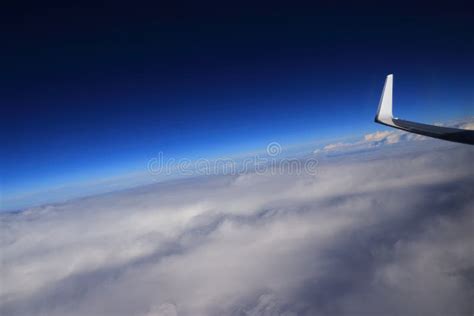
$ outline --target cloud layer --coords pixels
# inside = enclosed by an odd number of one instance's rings
[[[428,146],[392,151],[388,149],[358,154],[350,159],[322,160],[317,174],[275,174],[201,177],[165,183],[11,213],[1,213],[1,258],[0,315],[352,315],[377,314],[392,315],[449,314],[472,315],[474,296],[474,173],[471,162],[474,151],[471,147],[450,145],[433,150]],[[386,140],[389,135],[372,135],[370,141]]]

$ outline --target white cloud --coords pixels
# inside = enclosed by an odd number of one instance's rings
[[[361,155],[360,159],[324,161],[316,175],[271,174],[203,177],[176,181],[11,213],[0,214],[1,236],[0,315],[319,315],[384,313],[389,310],[396,314],[463,314],[468,312],[474,287],[470,278],[474,269],[474,255],[469,247],[473,239],[474,203],[472,191],[474,170],[469,166],[473,148],[462,146],[431,150],[426,148],[417,151],[405,150],[399,157],[374,151],[373,156]],[[392,134],[369,135],[370,142],[386,141]]]
[[[470,130],[474,130],[474,122],[468,122],[470,123],[465,123],[459,126],[460,128]]]
[[[394,134],[394,132],[386,131],[378,131],[376,132],[371,134],[367,134],[364,136],[364,140],[367,142],[376,141],[380,141]]]
[[[403,132],[396,130],[391,130],[389,131],[378,131],[364,135],[363,138],[358,140],[354,142],[340,142],[328,144],[321,148],[315,150],[314,154],[334,153],[338,153],[354,151],[358,151],[371,148],[378,147],[384,145],[389,145],[398,143],[402,141],[414,141],[423,140],[427,138],[419,135],[411,134]]]

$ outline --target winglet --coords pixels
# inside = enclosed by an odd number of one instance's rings
[[[393,125],[392,103],[393,81],[393,74],[389,74],[386,78],[384,87],[380,101],[375,119],[375,122],[385,123],[385,124]]]

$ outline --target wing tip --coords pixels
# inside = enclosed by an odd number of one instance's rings
[[[380,123],[386,124],[393,119],[392,108],[392,102],[393,80],[393,72],[387,75],[377,111],[374,121]]]

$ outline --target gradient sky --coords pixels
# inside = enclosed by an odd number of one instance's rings
[[[115,2],[103,7],[25,6],[3,10],[1,97],[1,181],[4,200],[34,192],[45,192],[52,188],[102,180],[145,170],[147,161],[160,151],[171,157],[197,158],[242,153],[264,147],[269,141],[278,141],[284,145],[344,137],[381,129],[373,121],[385,75],[395,73],[395,112],[397,116],[426,122],[443,121],[473,115],[474,93],[474,12],[465,4],[448,8],[414,3],[402,8],[383,8],[379,6],[287,6],[273,2],[267,5],[222,7],[211,3],[187,5],[143,7],[122,5]],[[26,197],[18,206],[32,204]]]

